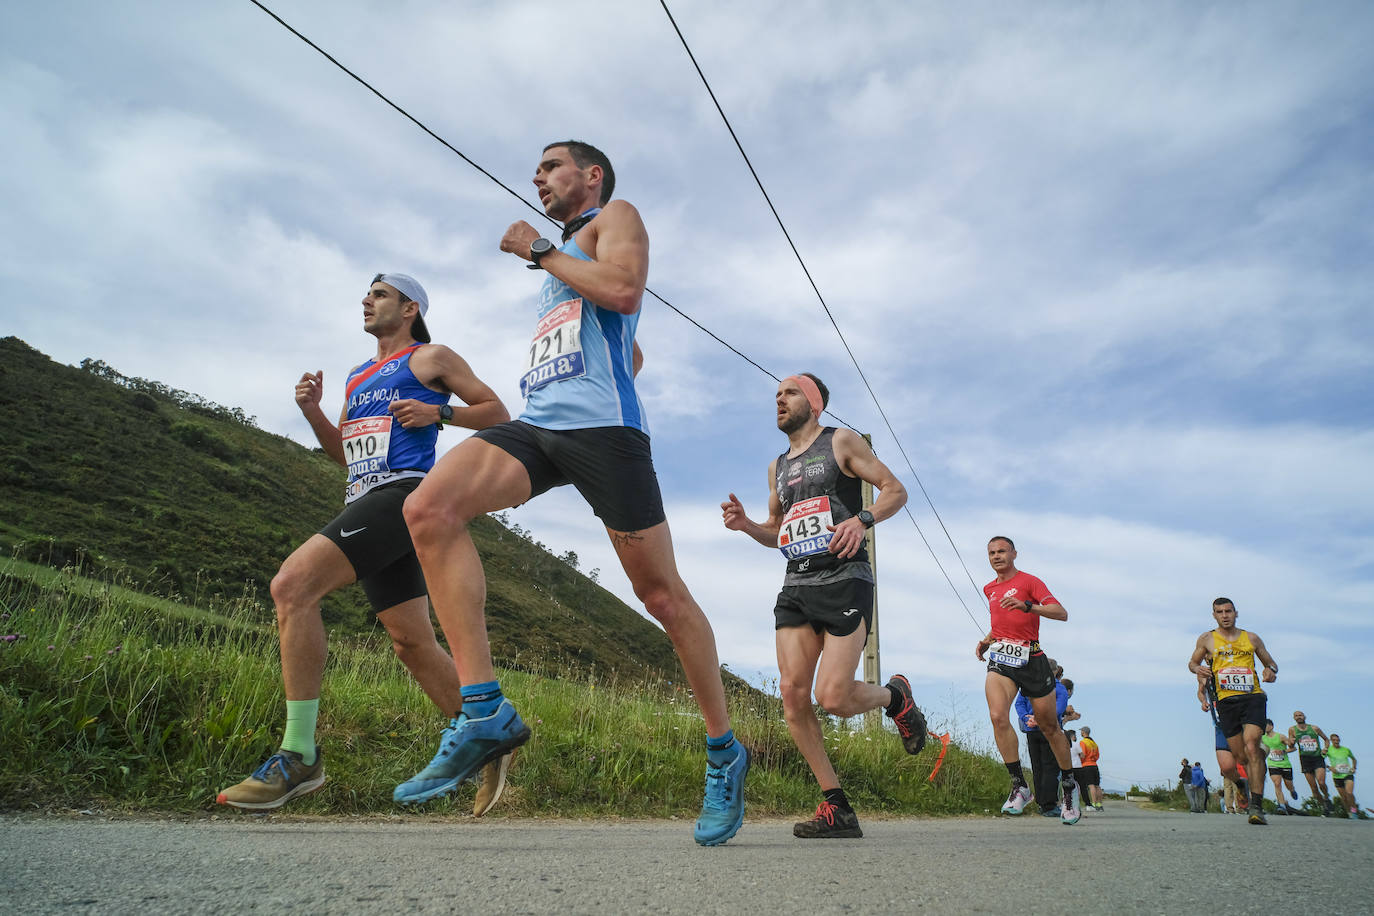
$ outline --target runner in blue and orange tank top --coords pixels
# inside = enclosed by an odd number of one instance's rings
[[[525,726],[495,678],[484,616],[485,588],[481,562],[465,525],[478,515],[522,504],[554,487],[573,484],[602,522],[636,594],[672,640],[706,724],[706,796],[693,834],[698,843],[717,846],[736,834],[744,818],[743,783],[750,757],[732,733],[712,628],[678,572],[651,454],[648,426],[633,381],[641,360],[634,338],[648,271],[649,238],[637,209],[623,200],[611,200],[615,174],[605,153],[579,141],[559,141],[544,148],[533,178],[547,216],[565,224],[562,245],[556,245],[523,220],[509,226],[499,246],[541,272],[542,283],[533,311],[534,329],[523,352],[519,383],[527,405],[518,420],[483,431],[444,456],[406,504],[406,517],[433,600],[464,685],[465,711],[457,752],[470,772],[504,751]]]
[[[1061,822],[1075,825],[1081,817],[1081,794],[1073,772],[1071,750],[1057,716],[1054,673],[1039,642],[1040,618],[1067,621],[1068,613],[1039,578],[1017,569],[1015,544],[1006,536],[995,536],[988,541],[988,561],[998,577],[983,587],[991,618],[991,631],[976,645],[976,656],[981,662],[988,654],[985,692],[996,744],[1013,782],[1002,813],[1020,816],[1031,797],[1021,766],[1017,732],[1011,721],[1011,710],[1018,690],[1030,701],[1034,716],[1059,765],[1062,793]]]
[[[305,373],[296,385],[295,398],[327,456],[348,470],[343,512],[288,557],[270,585],[278,619],[287,720],[281,748],[244,781],[219,793],[218,802],[246,810],[270,810],[320,787],[325,779],[322,757],[314,739],[327,643],[319,605],[324,596],[352,582],[360,582],[379,621],[387,628],[398,656],[444,715],[456,719],[462,706],[461,687],[451,658],[438,644],[430,621],[426,584],[404,523],[403,502],[433,465],[440,425],[455,424],[475,429],[508,419],[508,413],[492,390],[475,376],[466,362],[448,347],[432,344],[423,318],[429,307],[426,293],[417,281],[403,274],[378,274],[362,301],[364,330],[377,338],[377,354],[348,373],[345,407],[337,423],[322,412],[323,372]],[[509,758],[502,758],[489,766],[474,812],[482,814],[500,795]],[[453,789],[459,781],[431,772],[424,783],[428,798]],[[455,408],[447,403],[455,394],[468,406]]]
[[[819,420],[829,398],[828,388],[815,375],[804,373],[782,379],[776,392],[777,426],[788,438],[790,446],[769,465],[768,517],[760,524],[750,520],[735,493],[721,505],[725,528],[744,532],[764,547],[780,550],[788,563],[774,610],[777,655],[787,727],[824,795],[812,819],[794,824],[794,835],[801,838],[859,838],[863,832],[825,749],[812,698],[831,715],[849,717],[882,707],[893,721],[907,753],[919,753],[927,738],[927,725],[905,675],[895,674],[883,688],[853,678],[873,623],[874,579],[866,547],[866,530],[897,513],[908,499],[904,486],[859,435],[850,430],[821,426]],[[869,510],[863,507],[862,485],[865,481],[881,492]]]
[[[1212,612],[1218,627],[1199,635],[1187,666],[1201,686],[1210,688],[1216,698],[1215,707],[1220,727],[1236,760],[1244,763],[1247,773],[1254,774],[1248,781],[1251,794],[1249,824],[1267,825],[1263,807],[1265,749],[1260,741],[1266,717],[1266,697],[1258,682],[1272,683],[1276,680],[1278,668],[1259,635],[1236,628],[1237,611],[1232,600],[1223,597],[1213,600]],[[1262,677],[1257,670],[1257,661],[1263,663]]]

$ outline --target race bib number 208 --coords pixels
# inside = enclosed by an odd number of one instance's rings
[[[1004,639],[993,642],[989,647],[989,657],[991,661],[1003,666],[1013,668],[1025,667],[1030,659],[1031,647],[1029,643],[1017,640]]]

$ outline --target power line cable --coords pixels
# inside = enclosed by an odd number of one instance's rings
[[[931,498],[915,469],[887,415],[810,272],[805,262],[763,184],[674,17],[664,0],[659,0],[663,9],[748,168],[806,277],[864,384],[923,495],[945,534],[976,594],[982,595]]]
[[[534,212],[553,224],[558,223],[518,193],[450,143],[303,34],[258,0],[248,0],[286,29],[431,137]],[[646,287],[645,291],[680,316],[775,381],[781,382],[779,377],[651,289]],[[965,611],[978,627],[978,622],[972,615],[910,511],[907,507],[906,513]],[[826,410],[838,422],[857,433],[858,429],[833,412]]]
[[[310,39],[258,0],[248,0],[286,29],[393,109],[535,213],[554,225],[558,225],[556,221],[461,151]],[[711,330],[646,286],[645,291],[684,319],[776,382],[781,382],[780,378]],[[832,412],[832,416],[843,425],[857,432],[856,428]]]

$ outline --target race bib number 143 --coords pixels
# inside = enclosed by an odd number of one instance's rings
[[[827,552],[833,533],[828,528],[833,524],[828,495],[796,502],[785,515],[778,532],[778,547],[789,560]]]

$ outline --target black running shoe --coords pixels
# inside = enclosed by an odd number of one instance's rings
[[[1249,816],[1249,824],[1254,825],[1267,825],[1268,821],[1259,804],[1251,804],[1251,812]]]
[[[818,807],[815,816],[809,821],[799,822],[794,825],[794,836],[800,838],[861,838],[863,834],[855,812],[851,810],[843,810],[827,801],[822,801]]]
[[[915,705],[913,695],[907,677],[897,673],[886,685],[897,692],[901,698],[901,706],[896,714],[886,713],[894,722],[902,739],[903,746],[906,752],[913,755],[919,753],[926,743],[928,730],[925,718],[921,710]]]

